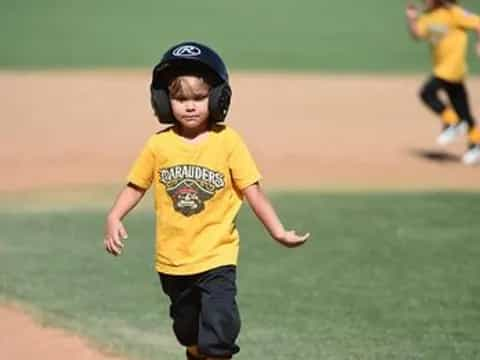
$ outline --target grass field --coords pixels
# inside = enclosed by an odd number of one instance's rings
[[[135,1],[117,0],[66,2],[51,0],[38,1],[30,0],[19,2],[9,0],[0,2],[0,20],[2,27],[0,34],[0,67],[8,68],[95,67],[149,67],[157,61],[167,46],[186,39],[195,39],[212,45],[222,53],[232,69],[262,69],[369,72],[429,71],[427,46],[412,43],[408,36],[404,22],[404,0],[364,0],[359,4],[350,0],[322,1],[304,0],[295,2],[287,1],[263,1],[221,2],[210,0],[199,2],[166,2],[147,0]],[[473,10],[480,11],[480,2],[473,0],[463,0],[463,4]],[[471,57],[472,69],[477,72],[480,68],[479,63]]]
[[[391,193],[341,193],[293,192],[273,193],[273,200],[287,225],[312,233],[312,240],[301,249],[287,250],[273,243],[247,208],[239,216],[242,244],[238,284],[243,326],[239,341],[242,349],[238,359],[415,360],[480,359],[480,250],[479,233],[480,193],[445,192]],[[206,0],[200,2],[110,1],[0,0],[0,69],[71,69],[150,68],[169,45],[189,38],[207,43],[220,51],[231,69],[367,73],[430,72],[428,45],[413,43],[407,34],[404,18],[404,0],[262,1],[223,2]],[[98,205],[112,202],[115,185],[108,183],[89,194],[82,192],[81,180],[76,188],[60,189],[55,186],[0,194],[0,303],[14,303],[34,314],[37,320],[65,328],[90,339],[97,347],[143,360],[183,360],[183,355],[170,329],[167,299],[161,292],[153,267],[153,217],[146,203],[126,220],[130,236],[125,254],[119,258],[109,257],[102,248],[103,221],[108,208]],[[76,100],[74,106],[42,83],[33,95],[26,90],[6,103],[16,111],[2,117],[19,126],[2,132],[11,138],[23,137],[26,131],[41,141],[19,151],[19,158],[0,155],[3,174],[24,164],[21,157],[60,159],[50,154],[70,156],[75,165],[94,157],[86,148],[115,138],[110,149],[126,148],[134,136],[128,131],[116,138],[106,129],[119,130],[125,123],[132,104],[115,100],[120,106],[113,112],[86,111],[89,95],[104,105],[108,87],[93,95],[94,83],[84,74],[80,83],[60,82],[63,92]],[[394,133],[388,122],[424,121],[421,114],[415,120],[407,106],[421,106],[413,102],[392,106],[385,113],[367,103],[359,103],[357,93],[346,97],[344,83],[335,83],[342,88],[342,102],[328,98],[332,108],[351,108],[355,115],[323,116],[325,93],[310,89],[316,96],[308,110],[323,121],[348,127],[352,118],[359,131],[373,125],[372,150],[358,154],[354,139],[345,137],[315,138],[316,128],[305,137],[316,151],[339,152],[327,146],[332,142],[347,150],[342,160],[352,160],[355,171],[366,171],[371,163],[359,167],[375,150],[380,138],[399,137],[410,142],[414,132]],[[291,116],[285,98],[307,96],[299,85],[294,94],[279,92],[277,107]],[[425,164],[420,167],[434,167],[440,178],[462,171],[453,164]],[[319,162],[315,154],[301,155],[326,172],[335,172],[335,162]],[[119,118],[115,126],[99,121],[97,141],[89,132],[96,118]],[[32,161],[21,174],[35,179],[43,169]],[[256,107],[274,91],[269,88],[245,106]],[[30,83],[20,81],[0,88],[7,95]],[[268,119],[281,117],[265,108],[263,133],[269,135]],[[66,119],[72,122],[73,136],[55,126]],[[462,0],[463,5],[480,13],[479,0]],[[480,62],[470,51],[471,72],[480,73]],[[294,136],[277,141],[281,150],[299,140]],[[286,167],[298,160],[294,150],[281,163]],[[107,157],[100,157],[97,169],[113,165]],[[392,99],[398,102],[401,90],[389,87]],[[392,152],[389,164],[397,167],[399,153]],[[56,140],[63,137],[71,138],[71,148]],[[60,174],[65,163],[51,161]],[[41,91],[50,96],[37,102]],[[366,83],[356,79],[359,92]],[[377,174],[390,168],[369,169]],[[87,137],[91,140],[85,147],[80,140]],[[72,85],[81,88],[80,94],[71,90]],[[81,115],[94,120],[82,122]],[[462,176],[474,179],[474,172]],[[85,128],[73,127],[81,122]]]
[[[480,288],[478,284],[480,246],[477,235],[480,231],[477,215],[480,211],[480,195],[464,193],[355,194],[279,193],[273,195],[273,201],[289,225],[312,232],[312,239],[303,249],[287,250],[271,242],[252,214],[244,208],[239,219],[242,241],[239,281],[239,299],[243,320],[240,359],[480,359]],[[126,221],[131,236],[125,253],[121,258],[108,257],[101,247],[104,209],[79,210],[34,211],[1,210],[0,219],[0,296],[4,301],[15,300],[33,309],[44,322],[56,324],[86,335],[100,347],[131,355],[139,359],[183,359],[170,330],[166,299],[161,293],[152,265],[153,241],[153,219],[149,212],[137,211]]]

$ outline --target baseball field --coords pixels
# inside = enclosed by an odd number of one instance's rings
[[[238,359],[286,360],[291,359],[367,360],[374,359],[480,359],[480,167],[465,167],[460,160],[466,145],[463,139],[445,148],[434,143],[441,124],[417,99],[418,88],[430,72],[428,46],[410,41],[403,20],[404,0],[332,1],[267,1],[171,3],[117,0],[70,2],[0,1],[0,107],[0,359],[179,360],[185,357],[171,330],[167,299],[162,293],[153,266],[154,226],[151,194],[126,220],[129,237],[124,255],[113,259],[102,248],[104,218],[144,141],[159,128],[150,108],[148,87],[152,68],[167,46],[189,38],[206,43],[218,50],[230,68],[234,97],[227,122],[241,133],[257,161],[271,198],[286,226],[313,233],[307,245],[290,251],[275,244],[246,205],[238,216],[241,248],[238,281],[242,327]],[[469,54],[471,75],[467,82],[474,114],[480,119],[480,60]],[[478,0],[462,1],[472,11],[480,12]]]

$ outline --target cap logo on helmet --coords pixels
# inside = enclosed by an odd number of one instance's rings
[[[186,45],[175,48],[172,52],[173,55],[179,57],[193,57],[198,56],[201,54],[201,50],[197,47],[192,45]]]

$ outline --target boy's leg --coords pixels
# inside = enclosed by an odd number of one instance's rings
[[[188,347],[187,350],[186,354],[187,356],[187,360],[228,360],[232,359],[230,357],[226,358],[222,358],[204,357],[206,356],[200,354],[198,351],[197,347],[195,345],[195,350],[191,350],[192,347]]]
[[[480,144],[480,130],[477,126],[474,118],[471,112],[470,107],[467,90],[463,83],[452,83],[447,86],[446,90],[450,100],[455,110],[459,115],[461,120],[466,122],[468,126],[468,135],[470,144]]]
[[[237,304],[235,299],[236,295],[236,266],[223,266],[212,270],[205,273],[197,284],[201,292],[201,307],[198,334],[198,348],[201,354],[205,355],[209,359],[229,359],[235,354],[239,352],[239,348],[235,342],[240,330],[240,319]]]
[[[195,346],[188,346],[187,349],[186,353],[187,357],[187,360],[206,360],[206,357],[200,354],[198,350],[198,348],[195,344]]]
[[[469,129],[472,129],[475,125],[475,121],[471,113],[469,104],[467,91],[463,83],[446,83],[445,89],[447,93],[451,103],[455,111],[458,115],[460,119],[468,124]]]
[[[195,286],[195,276],[178,276],[163,274],[159,274],[163,291],[168,295],[171,301],[170,310],[170,316],[173,320],[173,331],[179,343],[186,347],[188,352],[192,351],[192,355],[196,355],[192,350],[197,343],[198,333],[198,325],[200,309],[200,294],[198,290]],[[199,358],[204,360],[204,357]]]
[[[433,76],[428,80],[426,81],[421,90],[419,95],[424,104],[429,108],[435,113],[441,117],[444,127],[457,124],[459,122],[459,118],[457,114],[452,107],[445,105],[440,98],[438,94],[440,90],[445,88],[445,82],[442,80]]]
[[[437,138],[437,143],[440,145],[446,145],[452,143],[458,136],[463,135],[466,131],[466,127],[464,123],[460,121],[460,119],[455,107],[453,104],[451,94],[452,92],[450,83],[436,77],[432,77],[426,83],[422,89],[420,95],[425,104],[434,112],[440,116],[443,124],[443,130]],[[440,99],[438,95],[440,90],[445,90],[450,98],[453,107],[445,105]]]
[[[448,85],[447,92],[452,103],[456,111],[464,122],[468,125],[468,135],[469,147],[462,159],[463,162],[468,165],[475,165],[480,163],[480,130],[475,121],[471,112],[467,91],[463,83],[453,83]]]

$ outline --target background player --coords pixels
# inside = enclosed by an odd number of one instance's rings
[[[420,96],[425,105],[441,117],[443,129],[437,140],[438,144],[445,145],[451,143],[460,135],[468,132],[468,149],[463,157],[463,163],[470,165],[480,163],[480,133],[470,109],[467,91],[464,83],[467,72],[467,64],[466,59],[468,43],[468,30],[476,31],[478,40],[476,47],[477,53],[480,57],[480,17],[467,11],[456,4],[455,0],[425,0],[425,11],[420,16],[417,7],[409,3],[406,9],[406,15],[409,29],[411,34],[414,38],[427,40],[431,45],[433,66],[433,74],[423,86],[420,92]],[[451,103],[445,104],[439,97],[440,90],[445,91]]]

